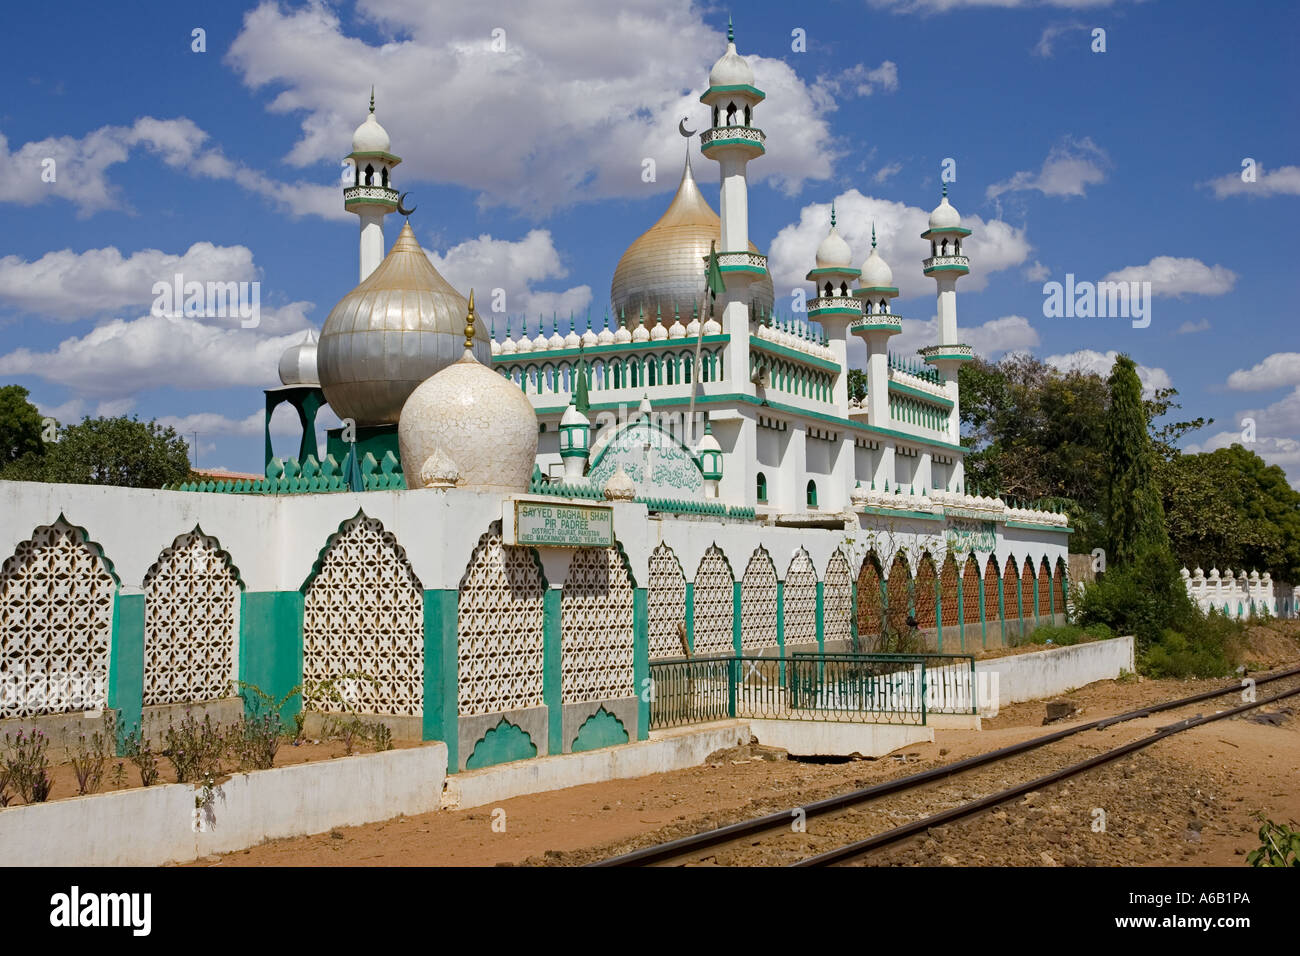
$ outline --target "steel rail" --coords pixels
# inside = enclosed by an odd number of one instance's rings
[[[1054,772],[979,799],[808,858],[788,865],[796,867],[826,866],[864,855],[887,845],[915,836],[928,830],[978,813],[1017,797],[1046,787],[1150,746],[1175,734],[1300,694],[1300,687],[1208,716],[1198,715],[1161,728],[1153,733]]]
[[[807,805],[773,813],[586,864],[595,867],[650,865],[788,824],[796,811],[801,810],[807,818],[922,786],[1041,747],[1089,730],[1099,729],[1239,691],[1243,685],[1235,684],[1082,724],[928,770],[816,801]],[[1257,686],[1300,674],[1299,667],[1255,679]]]

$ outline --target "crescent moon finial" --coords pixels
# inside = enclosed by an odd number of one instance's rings
[[[685,138],[689,138],[694,135],[698,131],[688,130],[686,127],[686,119],[684,116],[679,123],[679,133]]]
[[[404,202],[407,195],[409,195],[409,191],[400,194],[397,206],[397,211],[401,214],[408,217],[419,207],[411,207],[410,209],[404,208]]]

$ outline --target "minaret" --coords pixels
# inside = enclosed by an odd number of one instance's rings
[[[875,228],[873,223],[871,252],[863,263],[854,296],[861,301],[862,315],[852,324],[850,331],[864,339],[867,352],[867,390],[868,424],[890,429],[889,394],[889,360],[888,345],[890,337],[901,332],[901,318],[892,312],[891,301],[899,295],[899,289],[893,285],[892,271],[877,250]],[[877,489],[882,490],[895,479],[894,447],[892,443],[882,443],[871,479]]]
[[[969,345],[959,344],[957,328],[956,280],[969,273],[969,259],[961,253],[961,242],[972,233],[961,226],[960,214],[948,202],[946,182],[940,203],[929,216],[929,228],[920,235],[931,242],[931,255],[922,262],[924,274],[934,278],[937,284],[937,311],[939,322],[939,344],[918,350],[926,361],[938,368],[948,386],[954,404],[949,416],[947,440],[953,444],[960,442],[960,427],[957,380],[960,365],[973,359],[973,351]],[[959,463],[955,478],[959,483],[961,476]]]
[[[840,369],[834,385],[833,399],[838,416],[847,418],[849,409],[848,405],[847,330],[851,322],[861,317],[863,308],[850,292],[849,284],[858,278],[859,270],[851,267],[852,253],[848,243],[837,233],[835,208],[832,202],[829,233],[818,247],[816,254],[816,267],[807,273],[806,279],[814,284],[814,294],[807,304],[807,317],[820,323],[826,331],[829,346]]]
[[[354,172],[353,183],[344,188],[344,204],[347,211],[357,214],[360,219],[360,280],[364,281],[384,258],[383,216],[399,209],[400,199],[390,180],[392,169],[402,160],[390,152],[390,140],[388,134],[375,118],[374,92],[372,88],[368,115],[364,123],[355,130],[352,141],[352,152],[345,158],[352,163]]]
[[[749,370],[748,354],[750,285],[767,274],[766,256],[749,251],[746,166],[750,160],[764,154],[765,133],[752,125],[754,109],[766,96],[754,86],[754,75],[748,64],[736,51],[733,29],[729,19],[727,50],[710,71],[708,88],[699,99],[712,108],[712,126],[701,133],[701,149],[705,156],[719,163],[721,177],[719,264],[727,288],[722,303],[721,327],[731,338],[728,349],[732,370]]]

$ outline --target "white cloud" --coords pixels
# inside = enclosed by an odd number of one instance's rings
[[[991,320],[977,326],[959,326],[958,337],[961,342],[971,345],[977,354],[990,359],[1003,353],[1029,349],[1040,344],[1039,334],[1024,316],[1010,315]],[[890,339],[890,351],[911,356],[917,349],[938,343],[938,321],[936,316],[926,320],[903,319],[901,334]]]
[[[1105,8],[1124,0],[868,0],[871,6],[880,9],[887,9],[896,13],[909,13],[934,14],[967,7],[1009,9],[1023,9],[1035,7],[1047,7],[1071,9],[1092,9]]]
[[[1031,51],[1036,55],[1042,57],[1052,57],[1054,50],[1054,44],[1057,39],[1065,34],[1090,29],[1086,24],[1076,21],[1065,23],[1057,23],[1047,26],[1043,31],[1038,42]]]
[[[255,281],[259,270],[254,266],[252,252],[245,246],[217,246],[208,242],[198,242],[179,255],[148,248],[125,256],[114,246],[76,253],[69,249],[51,252],[30,262],[13,255],[0,258],[0,305],[57,320],[73,321],[135,307],[147,307],[154,301],[153,285],[160,280],[171,284],[176,273],[182,274],[186,281]]]
[[[265,1],[247,14],[226,58],[250,89],[276,89],[267,106],[271,112],[294,115],[302,131],[286,160],[295,164],[335,163],[348,149],[351,132],[364,117],[371,83],[376,85],[376,116],[392,136],[392,149],[405,158],[395,177],[453,184],[478,191],[483,205],[503,205],[538,213],[575,202],[658,193],[674,187],[683,149],[676,127],[682,116],[696,130],[705,127],[708,109],[698,102],[711,66],[725,50],[724,34],[701,20],[701,10],[690,0],[628,0],[619,4],[572,1],[561,14],[553,5],[486,0],[471,4],[431,4],[400,0],[372,0],[359,11],[387,40],[371,45],[322,2],[292,9]],[[757,107],[753,122],[780,146],[751,167],[751,176],[794,194],[807,179],[827,179],[837,154],[830,116],[844,97],[897,87],[894,64],[852,67],[808,83],[783,60],[746,56],[768,99]],[[672,37],[671,56],[646,48],[646,35]],[[656,184],[641,181],[642,161],[653,157],[660,172]],[[701,176],[715,176],[714,163],[701,162]],[[503,48],[493,49],[493,30],[500,28]],[[738,41],[743,54],[747,42],[742,28]]]
[[[495,316],[498,336],[504,336],[504,315],[518,316],[521,312],[530,321],[540,314],[581,314],[592,302],[592,289],[586,285],[576,286],[560,292],[533,290],[534,283],[567,277],[568,271],[548,229],[532,229],[522,240],[514,241],[495,238],[485,234],[450,247],[445,253],[427,252],[430,261],[453,286],[467,293],[470,288],[476,289],[476,307],[483,316],[493,316],[494,297],[493,290],[499,288],[505,291],[504,314]],[[586,328],[580,321],[577,328]]]
[[[1269,171],[1256,165],[1256,182],[1243,182],[1240,172],[1229,173],[1203,184],[1213,189],[1216,199],[1223,199],[1230,196],[1243,195],[1254,197],[1265,197],[1275,195],[1300,195],[1300,166],[1290,165]]]
[[[1228,377],[1227,386],[1231,389],[1243,391],[1261,390],[1294,385],[1300,385],[1300,352],[1278,352],[1270,355],[1249,369],[1240,369],[1235,371]]]
[[[1071,353],[1050,355],[1045,358],[1044,362],[1063,371],[1075,370],[1094,373],[1108,379],[1118,353],[1115,349],[1104,353],[1093,350],[1083,349]],[[1167,388],[1172,386],[1172,380],[1164,369],[1138,364],[1136,370],[1145,395],[1149,397],[1157,388]]]
[[[1045,281],[1050,275],[1050,269],[1039,261],[1035,260],[1031,266],[1027,266],[1022,272],[1023,275],[1028,281],[1037,283]]]
[[[1195,322],[1189,321],[1182,323],[1176,331],[1176,334],[1193,334],[1209,330],[1211,326],[1209,320],[1204,318]]]
[[[935,294],[935,283],[922,274],[919,261],[930,255],[929,243],[919,237],[928,226],[928,210],[866,195],[853,188],[835,197],[839,233],[851,246],[857,266],[869,255],[873,222],[876,229],[879,253],[892,267],[894,282],[903,298]],[[798,221],[782,227],[770,245],[768,255],[778,302],[791,296],[793,288],[809,289],[805,274],[814,266],[816,249],[828,232],[831,202],[804,205]],[[1032,248],[1023,230],[998,219],[985,222],[977,216],[963,216],[963,223],[974,234],[963,242],[963,252],[971,258],[971,274],[962,281],[962,291],[973,292],[985,288],[989,274],[1023,264]]]
[[[1111,165],[1107,154],[1088,137],[1078,140],[1067,137],[1052,147],[1039,172],[1019,171],[1006,181],[989,185],[986,190],[986,198],[995,199],[1004,193],[1025,190],[1036,190],[1048,196],[1086,196],[1086,187],[1104,182],[1106,178],[1105,169]]]
[[[876,183],[883,183],[890,178],[900,172],[903,167],[901,162],[897,162],[883,166],[874,174],[873,179]]]
[[[1145,265],[1127,267],[1107,274],[1102,281],[1115,282],[1151,281],[1153,295],[1181,298],[1187,295],[1200,295],[1215,296],[1225,294],[1233,288],[1237,277],[1236,273],[1221,265],[1209,266],[1197,259],[1166,256],[1156,256]]]
[[[121,399],[150,388],[211,389],[239,386],[265,387],[276,383],[279,358],[285,349],[301,340],[310,303],[294,302],[280,309],[263,309],[263,323],[258,329],[230,328],[205,320],[147,315],[131,320],[113,319],[80,336],[66,339],[49,352],[37,352],[24,347],[0,356],[0,375],[30,375],[71,388],[76,395],[106,400]],[[267,334],[272,330],[288,334]]]
[[[210,136],[188,118],[162,119],[143,117],[130,126],[103,126],[81,137],[63,136],[28,142],[11,152],[6,138],[0,134],[0,201],[32,206],[55,196],[73,203],[82,217],[107,209],[131,208],[108,175],[110,167],[127,162],[134,150],[142,150],[159,158],[164,164],[192,177],[229,181],[273,201],[277,207],[295,215],[312,214],[340,220],[346,216],[336,187],[301,183],[284,184],[225,156],[220,149],[206,144]],[[51,167],[54,178],[51,183],[44,180]]]

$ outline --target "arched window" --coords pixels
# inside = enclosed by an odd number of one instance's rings
[[[948,239],[944,238],[941,243],[941,254],[947,256]]]
[[[365,185],[369,186],[373,185],[373,181],[374,169],[372,164],[368,164],[365,169]]]
[[[807,505],[810,507],[817,507],[817,491],[815,481],[810,480],[807,485],[806,493],[807,501]]]
[[[763,472],[757,473],[757,499],[759,503],[767,503],[767,480]]]
[[[727,126],[735,126],[735,118],[737,111],[735,103],[731,102],[728,106],[726,115],[727,121]]]
[[[842,281],[840,288],[840,296],[847,296],[848,294],[847,284]]]
[[[744,124],[746,127],[750,126],[751,120],[751,107],[747,104],[744,109]]]
[[[381,167],[381,184],[384,188],[388,188],[389,181],[388,174],[388,167]]]
[[[824,290],[824,295],[828,297],[833,294],[833,287],[832,283],[828,281],[825,285]]]

